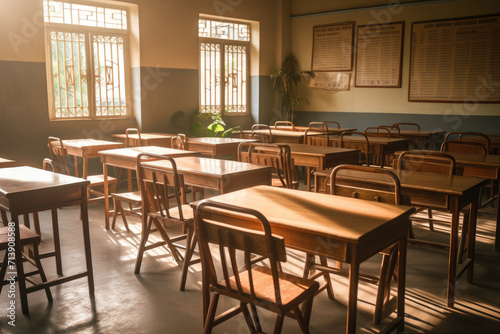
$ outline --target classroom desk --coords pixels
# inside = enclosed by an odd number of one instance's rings
[[[262,213],[270,222],[273,234],[283,236],[286,246],[339,260],[350,264],[349,269],[349,289],[347,309],[347,320],[346,333],[356,333],[357,299],[359,276],[359,265],[364,261],[393,243],[399,242],[397,316],[388,326],[388,330],[397,328],[401,332],[404,328],[404,308],[406,257],[406,241],[409,223],[409,217],[415,210],[411,207],[372,202],[349,198],[268,186],[257,186],[210,198],[209,200],[255,209]],[[223,220],[232,224],[256,228],[255,223],[240,215],[235,219],[226,212],[215,209],[212,214]],[[203,313],[207,314],[209,295],[207,284],[203,281]],[[192,202],[191,207],[196,207],[196,202]]]
[[[123,147],[123,143],[108,141],[92,139],[64,139],[63,143],[69,155],[74,156],[74,160],[75,176],[78,177],[79,176],[77,160],[77,156],[83,158],[83,168],[82,177],[87,179],[88,173],[88,159],[93,158],[98,158],[99,156],[98,152],[102,150],[116,149],[117,148]]]
[[[219,137],[198,137],[194,138],[187,138],[187,149],[190,150],[200,152],[205,155],[209,155],[213,158],[217,156],[231,155],[233,159],[236,157],[239,144],[243,142],[256,142],[256,139],[225,138]]]
[[[189,157],[176,157],[175,160],[178,172],[183,175],[185,185],[201,188],[215,190],[222,194],[257,185],[270,185],[272,176],[273,166],[265,166],[242,162],[227,160],[188,156]],[[159,169],[170,170],[171,165],[169,161],[158,160],[156,161],[144,163],[145,166],[158,168]]]
[[[137,143],[139,136],[135,134],[129,134],[129,139],[134,141],[134,145],[129,146],[157,146],[171,148],[171,139],[177,134],[153,133],[140,133],[141,138],[141,142]],[[113,134],[112,137],[125,144],[126,142],[126,134]]]
[[[417,240],[408,241],[444,249],[449,252],[449,259],[447,289],[447,306],[453,307],[454,303],[456,282],[463,272],[467,269],[467,282],[472,283],[477,212],[480,190],[486,181],[481,178],[466,176],[454,175],[450,176],[442,174],[390,169],[398,176],[401,183],[402,195],[410,198],[412,205],[450,211],[452,215],[450,237],[449,244],[439,244]],[[460,211],[471,203],[469,229],[467,233],[469,237],[468,251],[466,260],[457,269],[458,249],[458,233],[460,221]],[[357,171],[344,171],[336,175],[339,181],[361,184],[366,183],[384,183],[384,178],[377,174],[361,174]],[[315,172],[317,192],[329,192],[331,170],[325,170]]]
[[[454,157],[456,162],[456,173],[463,175],[480,177],[482,178],[499,181],[500,179],[500,155],[495,155],[489,154],[485,156],[478,154],[448,152],[444,152]],[[497,216],[495,238],[495,251],[500,251],[500,203],[497,203]],[[500,199],[500,187],[498,187],[498,195]]]
[[[22,312],[28,314],[28,308],[27,293],[36,291],[77,279],[87,277],[89,292],[93,296],[94,287],[87,203],[87,188],[89,181],[79,178],[68,176],[30,167],[25,167],[0,168],[0,210],[9,211],[16,231],[19,231],[19,220],[17,216],[51,209],[54,234],[54,239],[59,238],[57,214],[57,209],[65,206],[80,205],[85,255],[86,270],[69,276],[60,277],[51,281],[31,286],[26,288],[25,275],[22,263],[22,250],[19,233],[15,233],[15,257]],[[61,251],[56,246],[56,262],[61,260]]]
[[[16,162],[13,160],[6,159],[2,158],[0,158],[0,168],[13,167],[16,165]]]
[[[311,190],[311,168],[321,170],[341,164],[359,164],[359,149],[353,149],[322,146],[315,146],[303,144],[289,143],[275,143],[280,144],[288,145],[290,148],[292,158],[295,166],[300,166],[307,167],[306,179],[307,189]]]
[[[147,153],[168,156],[174,157],[196,155],[198,152],[153,146],[142,146],[138,147],[131,147],[99,151],[100,158],[103,165],[104,181],[105,179],[104,190],[104,194],[105,198],[109,198],[109,190],[107,182],[108,170],[108,166],[112,166],[132,170],[136,170],[137,166],[137,156],[142,153]],[[109,229],[109,218],[110,214],[109,205],[109,201],[105,199],[105,225],[106,229]],[[129,182],[129,191],[132,191],[132,186]]]
[[[395,152],[408,150],[409,139],[399,138],[373,137],[368,137],[369,144],[370,148],[370,152],[373,156],[373,162],[383,167],[384,165],[385,157],[395,153]],[[366,142],[365,137],[353,136],[344,136],[344,147],[349,148],[358,149],[363,146]],[[331,137],[330,141],[334,147],[340,147],[340,137]]]
[[[279,129],[270,128],[273,138],[273,142],[288,143],[294,143],[303,144],[305,136],[305,130],[298,130],[292,131],[290,126],[290,130],[283,129],[279,128]],[[328,131],[329,134],[334,135],[339,134],[346,131],[354,131],[357,129],[351,128],[343,128],[339,129],[331,128]],[[252,130],[244,130],[242,131],[236,132],[233,134],[242,136],[247,137],[252,135]],[[254,133],[269,134],[269,130],[255,130]],[[307,127],[298,127],[301,128],[310,129]],[[297,127],[294,128],[297,129]]]
[[[432,130],[403,129],[399,129],[399,137],[404,138],[409,140],[411,145],[416,149],[439,149],[440,146],[444,139],[445,131],[440,129]],[[396,130],[391,130],[391,134],[397,134]]]
[[[319,126],[316,126],[312,128],[308,126],[292,126],[281,126],[276,127],[270,129],[275,130],[283,130],[287,131],[304,132],[307,130],[323,130],[323,128]],[[342,132],[349,131],[355,131],[358,129],[352,128],[344,128],[328,127],[327,133],[332,134],[341,134]]]

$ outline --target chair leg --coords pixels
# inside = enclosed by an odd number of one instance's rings
[[[210,334],[214,326],[213,323],[214,323],[215,315],[219,298],[219,294],[217,293],[213,293],[210,300],[210,304],[208,309],[207,318],[205,319],[204,334]]]
[[[303,312],[303,317],[304,321],[308,329],[310,322],[310,318],[311,318],[314,295],[310,295],[312,296],[304,303]]]
[[[0,269],[0,295],[2,290],[4,284],[3,283],[5,279],[5,276],[8,263],[8,252],[5,252],[5,255],[3,260],[2,265]]]
[[[240,302],[240,307],[242,311],[244,317],[248,327],[251,333],[255,333],[256,331],[256,329],[252,319],[252,316],[248,310],[247,305],[246,303]]]
[[[281,333],[284,320],[284,316],[282,315],[278,315],[275,323],[274,334],[278,334]]]
[[[468,210],[464,215],[463,219],[461,235],[460,236],[457,261],[458,265],[463,263],[463,255],[468,235],[467,230],[468,232],[468,230],[470,215]]]
[[[433,218],[433,214],[432,209],[428,209],[429,226],[430,231],[434,231]]]
[[[252,317],[253,322],[257,331],[259,332],[263,332],[258,314],[256,306],[254,304],[250,304],[250,310]]]
[[[385,305],[388,301],[390,297],[391,278],[397,263],[398,255],[398,246],[393,246],[389,253],[383,255],[378,286],[377,291],[374,314],[373,319],[373,324],[378,325],[380,324],[383,310]]]
[[[189,267],[192,263],[191,259],[192,259],[196,245],[196,236],[194,232],[193,231],[193,227],[187,227],[186,240],[186,252],[184,257],[184,261],[182,271],[180,291],[184,291]]]
[[[302,312],[301,312],[299,307],[298,306],[293,309],[293,313],[298,323],[302,333],[305,334],[309,334],[309,327],[307,322],[304,318]]]
[[[7,215],[5,210],[0,210],[1,218],[2,218],[3,226],[8,226],[8,220]]]
[[[47,279],[42,266],[39,256],[38,246],[34,244],[33,251],[33,255],[34,253],[33,259],[36,264],[38,271],[39,274],[42,280],[42,282],[47,282]],[[48,301],[51,303],[53,302],[52,293],[51,295],[50,287],[46,287],[45,290]]]
[[[325,272],[323,276],[325,280],[328,297],[332,300],[335,299],[332,285],[331,280],[330,274],[327,272]],[[328,267],[327,258],[323,256],[320,256],[320,262],[322,266]]]
[[[144,229],[143,234],[141,239],[135,266],[134,272],[135,274],[139,274],[146,245],[149,235],[152,224],[152,218],[148,218],[145,230]]]

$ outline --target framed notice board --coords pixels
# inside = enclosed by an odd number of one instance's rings
[[[313,27],[312,71],[317,72],[325,71],[329,72],[340,71],[352,71],[353,55],[354,27],[354,22],[347,22],[317,26]]]
[[[402,56],[403,50],[404,22],[396,22],[389,24],[382,24],[359,26],[357,28],[357,37],[356,50],[357,57],[356,64],[355,87],[373,87],[396,88],[401,87]]]
[[[435,21],[418,22],[412,23],[410,63],[409,101],[421,102],[492,103],[500,103],[500,88],[496,83],[500,82],[500,15],[473,17]]]

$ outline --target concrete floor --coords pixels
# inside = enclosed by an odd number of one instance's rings
[[[196,264],[190,271],[185,292],[179,292],[180,268],[165,249],[152,250],[145,256],[140,274],[136,276],[133,272],[140,235],[140,219],[130,217],[131,232],[126,232],[120,220],[116,229],[107,231],[104,227],[103,206],[99,204],[91,204],[89,210],[91,225],[92,250],[95,284],[95,297],[90,299],[86,280],[82,279],[52,288],[54,303],[49,305],[42,290],[28,295],[31,317],[22,316],[18,302],[15,327],[8,326],[6,314],[7,296],[4,290],[0,297],[0,333],[200,333],[202,329],[201,266]],[[500,254],[493,251],[496,208],[480,209],[476,247],[476,260],[473,285],[466,284],[464,276],[458,281],[456,305],[453,309],[445,307],[447,254],[443,251],[409,245],[408,253],[406,303],[406,333],[500,333]],[[345,306],[346,282],[344,278],[332,276],[337,300],[329,300],[325,291],[315,298],[310,328],[311,333],[345,333],[346,310]],[[78,209],[74,207],[59,209],[60,226],[63,245],[63,266],[68,273],[84,267]],[[374,333],[379,327],[371,325],[371,315],[375,293],[374,286],[361,283],[358,319],[358,333]],[[249,333],[241,315],[217,327],[214,333]],[[49,212],[40,214],[42,219],[42,250],[51,248],[52,241]],[[301,252],[290,252],[285,270],[301,274],[304,256]],[[420,236],[447,241],[446,225],[438,225],[438,232],[429,232],[424,226],[416,225],[416,231]],[[262,311],[261,316],[266,333],[272,331],[274,320],[272,315]],[[298,324],[292,319],[286,319],[283,333],[299,333]],[[380,261],[378,257],[363,263],[362,271],[377,271]],[[43,259],[44,268],[49,277],[55,277],[54,259]],[[221,301],[221,308],[227,302]]]

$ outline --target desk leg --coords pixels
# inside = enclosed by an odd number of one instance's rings
[[[78,162],[76,154],[73,158],[74,158],[74,173],[75,177],[79,177]]]
[[[52,217],[53,235],[54,241],[55,255],[56,267],[56,271],[58,275],[63,275],[62,268],[62,262],[61,253],[60,240],[58,222],[57,208],[53,208],[52,211]],[[85,192],[86,194],[86,190],[85,188]]]
[[[450,235],[449,265],[448,271],[447,294],[447,307],[454,307],[455,288],[456,282],[457,258],[458,236],[458,231],[459,223],[460,211],[458,203],[458,197],[452,197],[451,200],[451,209],[452,215]]]
[[[83,162],[83,173],[82,177],[85,179],[87,179],[88,175],[88,159],[85,155],[84,153]]]
[[[495,241],[495,251],[498,252],[500,251],[500,184],[498,187],[498,195],[499,197],[497,205],[497,220],[496,224]]]
[[[88,205],[86,187],[81,189],[84,196],[81,205],[81,217],[83,232],[84,244],[85,252],[86,268],[90,295],[94,296],[94,288],[93,271],[91,251],[90,234],[89,228],[88,211]]]
[[[306,169],[306,175],[307,173],[306,177],[307,191],[310,191],[311,181],[311,167],[308,166]]]
[[[15,237],[14,235],[15,243],[14,247],[15,253],[15,261],[16,265],[17,277],[19,289],[19,293],[21,301],[22,313],[28,315],[29,313],[28,302],[27,297],[26,284],[24,271],[22,249],[20,233],[19,224],[19,218],[17,214],[11,214],[11,219],[14,224],[15,232]],[[6,273],[9,275],[9,272]]]
[[[479,198],[471,203],[469,220],[468,243],[467,258],[471,260],[468,266],[466,277],[467,283],[472,284],[473,282],[473,272],[475,261],[474,259],[475,255],[475,242],[476,236],[477,216],[477,212],[479,205]]]
[[[109,195],[108,174],[108,168],[107,164],[103,164],[103,168],[104,186],[104,194],[105,214],[105,227],[107,231],[109,228]]]
[[[407,244],[407,238],[405,237],[399,241],[398,250],[398,272],[397,289],[397,316],[400,321],[398,324],[398,328],[397,333],[404,333],[405,311],[405,292],[406,270]]]
[[[355,250],[351,253],[353,254],[352,259],[350,264],[349,275],[349,290],[347,306],[347,318],[346,333],[356,333],[357,302],[358,287],[359,279],[359,264],[357,260],[357,251]]]

